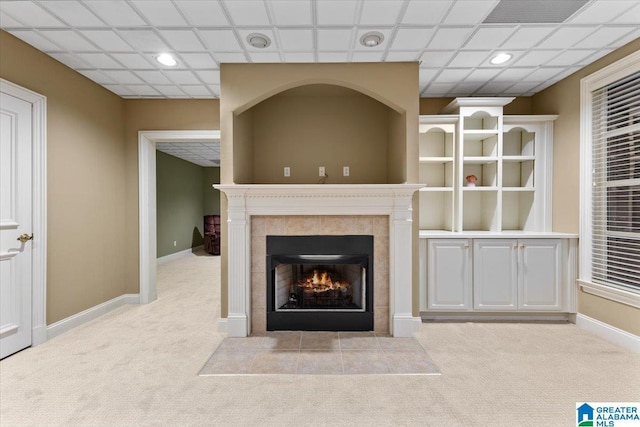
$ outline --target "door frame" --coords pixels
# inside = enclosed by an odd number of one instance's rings
[[[34,346],[46,342],[47,338],[46,311],[47,247],[47,206],[46,202],[47,190],[47,165],[46,158],[47,154],[46,139],[47,119],[46,115],[47,107],[47,98],[42,95],[4,79],[0,78],[0,91],[20,99],[31,104],[32,108],[32,232],[34,236],[32,251],[32,318],[31,345]]]
[[[168,131],[138,131],[138,165],[139,187],[139,260],[140,304],[147,304],[157,299],[156,275],[157,265],[157,215],[156,192],[156,142],[204,142],[220,140],[220,130],[170,130]]]

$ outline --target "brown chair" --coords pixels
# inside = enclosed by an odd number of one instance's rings
[[[204,215],[204,246],[205,252],[215,255],[220,255],[220,215]]]

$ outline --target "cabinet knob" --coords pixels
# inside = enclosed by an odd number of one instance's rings
[[[519,247],[520,249],[524,249],[525,247],[525,245],[524,244],[520,244]]]
[[[468,244],[464,244],[463,247],[465,249],[469,249],[469,245]]]

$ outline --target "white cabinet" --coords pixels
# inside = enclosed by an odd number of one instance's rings
[[[471,272],[472,266],[470,239],[429,239],[427,253],[427,287],[428,291],[427,302],[428,309],[441,310],[470,310],[472,306]]]
[[[443,313],[444,318],[459,315],[478,316],[511,314],[515,316],[557,313],[575,313],[577,260],[577,240],[575,236],[558,233],[541,233],[544,237],[516,238],[514,233],[497,233],[489,237],[482,237],[482,233],[470,234],[468,238],[461,233],[456,237],[445,238],[446,233],[432,233],[427,237],[421,237],[421,255],[422,259],[421,276],[425,278],[422,292],[426,296],[421,307],[422,311],[436,313],[433,318],[439,318],[438,313]],[[535,237],[535,232],[527,235]]]
[[[561,239],[474,239],[474,310],[545,310],[556,311],[562,309],[560,287],[562,276],[560,257],[561,253]]]

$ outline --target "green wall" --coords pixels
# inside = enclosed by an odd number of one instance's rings
[[[212,188],[212,183],[220,183],[220,168],[205,168],[156,150],[157,233],[157,257],[161,257],[203,245],[203,216],[207,214],[220,214],[220,192]]]
[[[213,189],[211,185],[220,183],[220,167],[208,167],[203,169],[203,183],[204,211],[204,215],[220,215],[220,194],[219,190]]]

